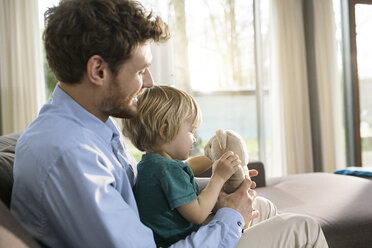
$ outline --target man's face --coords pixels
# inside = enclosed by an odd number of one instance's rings
[[[153,81],[152,76],[148,68],[151,63],[152,59],[150,44],[146,43],[138,46],[134,51],[131,58],[124,63],[120,68],[118,73],[106,87],[103,100],[102,99],[100,108],[102,112],[110,116],[121,118],[131,118],[137,114],[137,97],[141,92],[143,88],[149,88],[153,86]]]

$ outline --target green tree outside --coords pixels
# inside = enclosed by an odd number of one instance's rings
[[[55,76],[53,72],[51,70],[48,65],[47,60],[45,56],[45,50],[44,52],[43,62],[44,68],[44,75],[45,79],[46,95],[47,99],[49,99],[50,98],[55,87],[58,81]]]

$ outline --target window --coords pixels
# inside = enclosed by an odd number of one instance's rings
[[[44,46],[43,47],[43,53],[44,73],[46,86],[46,96],[48,100],[50,98],[53,91],[57,82],[57,80],[54,75],[52,71],[49,68],[45,55]],[[59,1],[60,0],[40,0],[38,1],[39,7],[39,25],[41,32],[42,33],[43,33],[44,27],[44,14],[47,9],[53,6],[58,5]]]
[[[349,144],[348,164],[359,166],[371,166],[372,162],[372,101],[369,95],[372,89],[372,50],[370,46],[372,39],[369,32],[372,28],[372,0],[352,0],[342,6],[344,10],[343,15],[344,23],[344,38],[346,41],[344,51],[344,55],[349,62],[344,62],[345,72],[349,69],[349,73],[344,75],[345,83],[345,91],[349,93],[346,99],[346,106],[349,110],[349,113],[346,113],[347,137],[347,145]],[[350,57],[348,54],[355,55]]]
[[[268,1],[239,0],[233,1],[187,1],[149,0],[143,2],[145,6],[152,6],[154,10],[166,10],[159,14],[166,18],[169,24],[172,36],[171,45],[172,56],[169,70],[171,75],[166,83],[172,84],[187,91],[193,95],[201,107],[203,116],[203,122],[197,132],[197,145],[195,154],[202,153],[202,149],[207,140],[220,128],[233,130],[243,136],[246,141],[249,152],[250,159],[265,161],[266,154],[270,149],[269,129],[265,123],[269,123],[270,114],[267,110],[270,103],[270,84],[265,76],[265,71],[269,64],[269,46],[264,45],[268,34]]]
[[[264,46],[268,33],[268,0],[258,0],[214,1],[210,0],[200,1],[183,0],[179,1],[165,0],[145,0],[141,1],[147,9],[152,9],[159,14],[169,23],[173,37],[168,50],[170,59],[169,68],[164,64],[157,65],[163,73],[168,70],[170,79],[160,82],[174,85],[189,92],[195,97],[203,112],[203,122],[197,133],[197,141],[193,155],[201,154],[205,143],[219,128],[234,130],[241,135],[246,141],[249,152],[250,159],[265,161],[266,153],[270,151],[270,138],[268,126],[270,115],[266,108],[270,103],[270,91],[268,78],[265,78],[265,71],[269,63],[269,46]],[[57,81],[48,67],[44,57],[47,97],[49,98]],[[47,8],[57,4],[59,0],[39,0],[40,16],[40,26],[43,30],[43,15]],[[138,151],[130,147],[136,158],[140,158]]]
[[[372,89],[372,50],[370,46],[372,43],[372,38],[369,31],[372,29],[372,19],[371,15],[372,11],[372,0],[369,4],[355,4],[355,22],[356,34],[357,58],[359,90],[360,118],[360,131],[362,154],[362,165],[372,165],[372,100],[370,96]]]

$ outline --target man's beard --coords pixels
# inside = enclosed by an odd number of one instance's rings
[[[135,105],[131,105],[132,100],[131,98],[123,100],[124,99],[118,99],[118,97],[120,97],[118,93],[119,89],[118,84],[116,80],[115,79],[112,83],[112,87],[109,92],[106,96],[102,101],[100,105],[100,110],[107,115],[112,116],[118,118],[131,118],[137,115],[137,106]]]
[[[113,98],[108,97],[102,101],[101,108],[105,114],[118,118],[131,118],[137,115],[137,108],[134,106],[130,106],[126,101],[124,102],[114,102]]]
[[[122,109],[124,110],[116,111],[117,112],[112,111],[110,115],[111,116],[118,118],[132,118],[136,116],[137,115],[137,111],[134,111],[130,109]]]

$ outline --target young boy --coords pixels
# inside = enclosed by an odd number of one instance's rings
[[[169,86],[155,86],[146,90],[138,99],[138,113],[136,117],[123,120],[123,132],[140,151],[146,151],[138,165],[138,175],[134,190],[141,220],[146,225],[152,229],[157,246],[166,247],[187,236],[198,229],[212,211],[222,187],[225,182],[239,167],[241,162],[238,157],[231,152],[226,153],[216,162],[215,169],[206,188],[198,196],[198,187],[194,180],[194,173],[205,170],[202,165],[202,158],[193,162],[184,162],[188,157],[195,140],[194,134],[201,121],[201,112],[195,100],[185,92]]]

